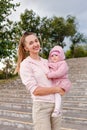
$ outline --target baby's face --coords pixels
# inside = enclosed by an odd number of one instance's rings
[[[52,56],[50,57],[52,62],[58,62],[59,60],[59,56],[55,54],[52,54],[54,55],[50,55]]]

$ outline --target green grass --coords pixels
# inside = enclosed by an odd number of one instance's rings
[[[19,78],[19,76],[17,76],[7,79],[0,79],[0,84],[4,84],[14,81],[12,80],[17,80],[15,79]]]

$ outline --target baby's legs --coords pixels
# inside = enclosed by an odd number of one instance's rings
[[[57,93],[55,95],[55,106],[54,110],[52,114],[52,117],[56,117],[60,115],[61,113],[60,108],[61,110],[61,95]]]

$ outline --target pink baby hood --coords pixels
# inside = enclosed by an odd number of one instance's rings
[[[51,50],[49,54],[49,58],[50,60],[50,56],[54,54],[57,54],[60,58],[60,60],[64,60],[65,58],[65,56],[64,51],[62,47],[57,45],[58,46],[54,46]]]

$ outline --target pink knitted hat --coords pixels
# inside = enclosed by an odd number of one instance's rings
[[[60,52],[56,50],[55,50],[51,52],[50,56],[55,55],[59,55]]]
[[[52,56],[54,54],[58,55],[60,58],[60,60],[64,60],[65,59],[65,55],[62,47],[60,46],[54,46],[51,50],[49,56],[49,60],[51,55]]]

